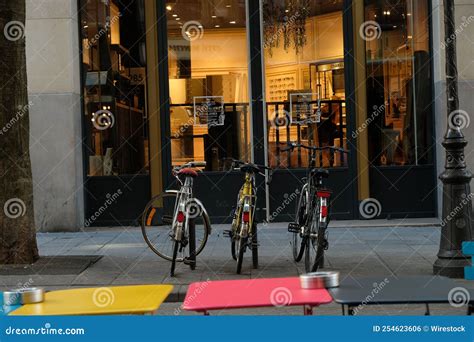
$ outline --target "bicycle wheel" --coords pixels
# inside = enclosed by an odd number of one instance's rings
[[[305,238],[305,271],[308,273],[312,271],[313,266],[315,263],[318,250],[318,236],[320,224],[319,219],[319,203],[315,209],[312,216],[313,216],[310,225],[309,235]]]
[[[323,225],[324,224],[320,224],[319,230],[318,233],[317,244],[316,255],[314,263],[312,267],[311,272],[317,272],[319,268],[324,268],[324,252],[326,247],[325,238],[325,234],[326,230]]]
[[[177,191],[166,191],[151,199],[147,205],[142,215],[141,225],[142,233],[146,243],[154,253],[166,260],[172,261],[174,250],[174,233],[172,225],[175,214],[177,195]],[[206,213],[203,210],[196,218],[196,256],[202,251],[207,241],[208,235],[210,232],[210,223]],[[182,262],[184,258],[181,256],[176,256],[176,262]]]
[[[237,260],[238,249],[236,247],[236,238],[234,238],[240,234],[240,222],[241,212],[239,204],[236,209],[237,212],[234,217],[238,218],[235,222],[235,226],[231,226],[231,231],[233,235],[231,238],[231,253],[233,260]]]
[[[180,244],[180,242],[179,241],[175,241],[174,244],[173,253],[171,263],[170,277],[174,277],[177,256]]]
[[[296,209],[296,216],[295,221],[300,227],[307,224],[307,215],[306,211],[308,198],[308,193],[306,188],[304,187],[300,195],[299,201],[298,201]],[[305,250],[306,241],[303,238],[302,233],[293,233],[292,242],[293,257],[296,262],[301,261]]]
[[[236,270],[237,274],[241,274],[241,271],[243,262],[243,258],[247,244],[248,238],[238,238],[236,246],[238,251],[237,264],[237,268]]]

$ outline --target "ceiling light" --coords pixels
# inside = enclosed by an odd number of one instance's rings
[[[213,17],[214,19],[218,17],[216,15],[212,15],[212,19]]]
[[[236,21],[230,21],[229,24],[236,24]]]
[[[167,8],[166,9],[169,11],[173,10],[171,9],[173,8],[169,5],[165,7]]]
[[[179,17],[174,20],[178,21],[180,20],[180,19]]]
[[[219,28],[221,26],[219,25],[215,25],[215,28]]]
[[[229,3],[227,6],[226,4],[226,8],[231,8],[231,5]]]

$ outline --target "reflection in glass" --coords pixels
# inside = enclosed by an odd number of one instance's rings
[[[143,0],[124,1],[80,0],[80,16],[81,24],[84,102],[84,113],[88,159],[88,176],[105,176],[144,173],[148,173],[148,134],[146,124],[146,70],[144,33]]]
[[[209,0],[175,1],[166,3],[168,28],[169,76],[170,94],[172,163],[177,166],[190,161],[207,161],[206,170],[211,171],[227,170],[230,166],[230,158],[250,160],[250,120],[248,100],[248,77],[246,20],[245,1],[235,0],[220,2]],[[196,101],[207,103],[196,110]],[[215,113],[222,110],[224,114],[224,119]],[[195,118],[196,115],[208,117]],[[220,118],[217,123],[213,118]]]
[[[327,1],[297,1],[263,0],[265,67],[265,79],[268,125],[269,163],[272,167],[283,168],[305,168],[309,162],[307,150],[299,149],[292,152],[281,152],[282,148],[291,141],[314,146],[337,146],[347,148],[347,140],[344,65],[343,32],[343,0]],[[346,166],[347,162],[345,155],[324,152],[318,158],[318,167],[337,167]]]
[[[430,149],[432,139],[431,88],[431,62],[429,52],[429,32],[428,1],[424,0],[379,1],[373,0],[365,0],[365,20],[372,22],[377,34],[366,39],[368,119],[370,123],[368,128],[369,138],[369,159],[373,165],[415,165],[432,163],[432,153]]]

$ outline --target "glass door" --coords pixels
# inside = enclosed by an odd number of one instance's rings
[[[205,161],[207,165],[196,182],[197,194],[206,206],[216,223],[228,220],[241,183],[241,174],[232,170],[232,158],[251,162],[251,131],[249,97],[249,82],[248,43],[246,9],[246,2],[242,0],[177,0],[166,2],[170,112],[170,127],[171,165],[176,166],[191,161]]]
[[[298,196],[310,159],[308,151],[303,149],[296,149],[292,152],[281,151],[290,141],[312,146],[336,146],[348,149],[347,133],[349,120],[353,119],[346,106],[346,92],[344,42],[344,0],[331,1],[275,0],[263,0],[263,36],[265,84],[265,93],[267,120],[268,164],[276,170],[269,192],[269,220],[292,221]],[[335,191],[334,212],[335,216],[348,218],[352,216],[353,184],[347,184],[350,161],[345,154],[324,152],[317,155],[316,161],[317,167],[332,169],[328,184]]]

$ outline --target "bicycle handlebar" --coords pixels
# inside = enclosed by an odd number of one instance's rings
[[[325,146],[321,147],[313,146],[309,146],[297,143],[291,142],[292,143],[288,143],[287,147],[280,149],[284,152],[288,151],[292,151],[296,148],[301,148],[314,151],[322,151],[327,150],[345,153],[349,153],[349,151],[339,147],[331,146]]]
[[[270,167],[264,165],[252,164],[261,170],[258,172],[260,175],[265,177],[265,173],[261,171],[264,170],[265,170],[269,171],[268,176],[268,181],[265,183],[270,184],[272,179],[273,169]],[[232,159],[232,163],[238,165],[243,165],[250,164],[241,160]]]

